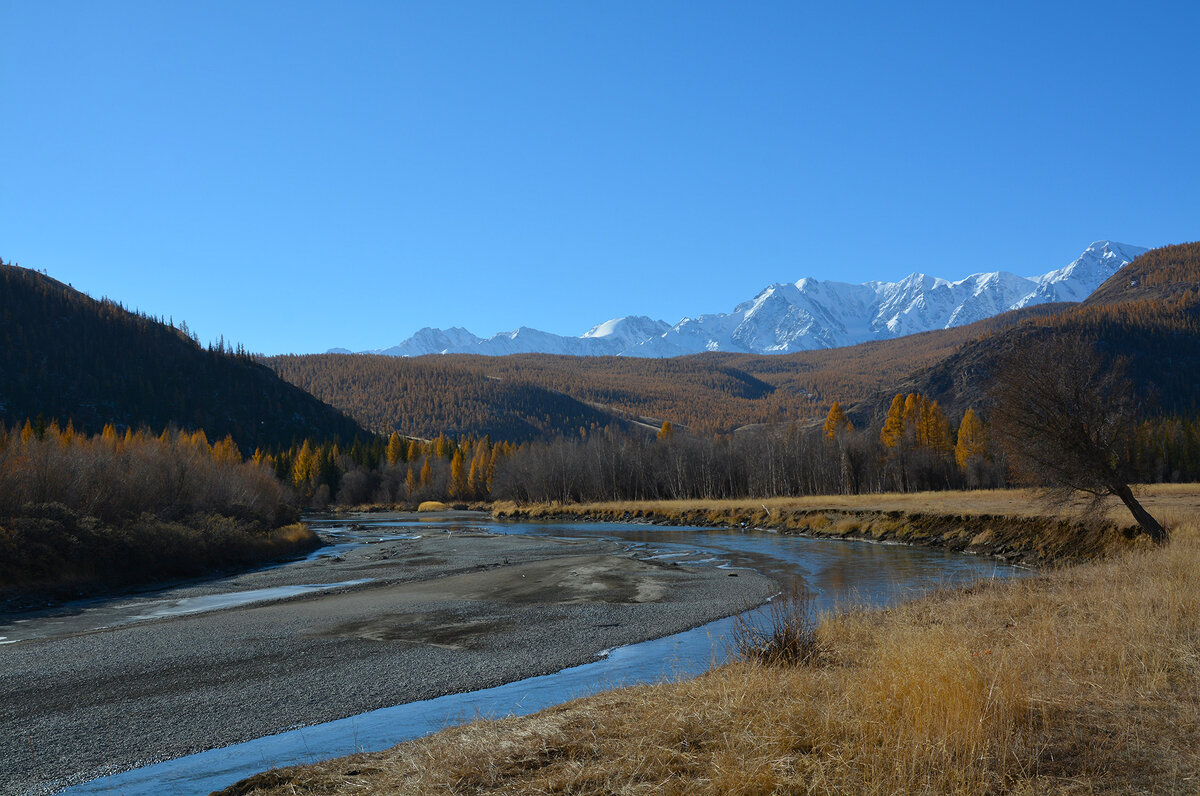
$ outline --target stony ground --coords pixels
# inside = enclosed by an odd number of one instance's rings
[[[39,792],[152,762],[391,705],[487,687],[593,660],[600,650],[677,632],[732,613],[772,592],[772,582],[749,573],[731,579],[724,570],[679,567],[635,560],[614,543],[484,534],[436,533],[414,540],[386,541],[353,550],[336,559],[305,562],[152,594],[127,595],[110,603],[194,596],[294,584],[330,583],[372,578],[369,583],[286,600],[0,646],[0,794]]]

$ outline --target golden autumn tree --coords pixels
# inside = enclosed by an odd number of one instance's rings
[[[193,432],[190,438],[191,443],[199,450],[207,451],[211,449],[208,440],[207,435],[203,429],[198,429],[197,431]]]
[[[511,444],[502,441],[493,446],[487,465],[485,477],[487,489],[490,491],[492,487],[493,481],[498,464],[503,458],[511,453]]]
[[[439,458],[450,458],[457,449],[455,442],[444,434],[440,434],[433,442],[433,454]]]
[[[308,484],[315,478],[319,462],[317,454],[308,440],[305,440],[300,450],[296,455],[293,461],[292,476],[292,484],[298,487]]]
[[[986,456],[987,448],[986,432],[982,422],[973,408],[968,408],[964,414],[959,427],[955,452],[955,460],[959,467],[965,470],[970,462],[981,460]]]
[[[403,438],[395,430],[391,435],[388,442],[385,455],[389,464],[395,464],[404,459],[407,452]]]
[[[106,423],[102,429],[101,438],[103,442],[114,447],[118,443],[117,433],[115,427],[112,423]],[[22,441],[26,441],[26,430],[28,430],[30,436],[32,436],[32,430],[27,419],[24,429],[22,431]]]
[[[61,443],[65,446],[70,446],[74,441],[76,437],[76,432],[72,422],[69,418],[60,438]]]
[[[918,446],[947,456],[953,448],[949,424],[937,401],[930,401],[922,395],[916,394],[916,415],[914,419],[914,435]]]
[[[468,487],[472,497],[479,498],[486,497],[488,490],[488,465],[490,457],[490,441],[486,438],[475,446],[475,451],[471,461],[467,477]]]
[[[893,399],[882,428],[880,438],[885,447],[890,449],[898,447],[903,442],[905,426],[905,397],[901,394],[896,394]]]
[[[228,464],[234,464],[242,462],[243,460],[240,450],[231,435],[227,435],[224,439],[212,446],[212,456],[215,461]]]
[[[921,409],[921,397],[916,393],[908,393],[904,400],[902,419],[903,431],[903,441],[908,448],[917,447],[917,422],[919,418]]]
[[[657,434],[657,439],[661,441],[669,441],[674,435],[674,429],[670,421],[664,421],[660,429]]]
[[[841,433],[853,430],[853,425],[846,415],[839,402],[836,399],[832,404],[824,424],[824,432],[827,438],[831,440],[835,439]]]
[[[453,455],[451,462],[450,473],[450,482],[448,488],[449,497],[460,498],[466,497],[468,492],[467,476],[464,464],[464,458],[461,450],[456,450]]]

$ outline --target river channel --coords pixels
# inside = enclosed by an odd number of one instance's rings
[[[306,559],[262,570],[260,576],[79,604],[0,625],[0,664],[8,650],[136,633],[155,638],[156,628],[180,627],[229,612],[243,625],[269,609],[279,612],[325,598],[349,599],[356,594],[369,594],[384,570],[350,566],[357,560],[377,566],[400,558],[438,560],[433,554],[449,545],[489,546],[477,559],[498,558],[489,572],[501,572],[524,563],[520,551],[561,544],[577,576],[584,568],[579,553],[614,553],[651,573],[707,572],[708,583],[731,588],[739,575],[758,603],[766,592],[748,588],[752,579],[771,578],[771,591],[794,586],[813,592],[816,610],[883,605],[916,597],[932,589],[985,578],[1013,577],[1021,571],[991,560],[921,548],[850,541],[816,540],[764,531],[601,523],[501,522],[480,515],[418,516],[404,513],[310,517],[309,522],[329,544]],[[591,662],[494,686],[384,707],[159,762],[61,788],[64,779],[43,783],[27,792],[82,794],[205,794],[258,771],[386,747],[474,718],[525,714],[606,688],[694,675],[727,658],[731,617],[648,641],[590,650]],[[460,634],[453,639],[410,644],[445,655],[460,649]],[[514,602],[534,600],[505,583],[505,599]],[[410,583],[410,590],[439,590],[441,579]],[[372,628],[373,638],[414,640]],[[607,626],[587,613],[567,620]],[[609,636],[596,629],[597,644]],[[650,594],[646,603],[664,599]]]

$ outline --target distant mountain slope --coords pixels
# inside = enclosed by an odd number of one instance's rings
[[[99,431],[105,423],[161,429],[172,423],[187,429],[203,429],[211,439],[231,434],[242,447],[291,444],[294,438],[366,435],[364,429],[348,417],[278,377],[271,370],[245,356],[204,349],[176,329],[145,316],[129,312],[111,301],[94,299],[40,273],[0,263],[0,422],[10,426],[38,416],[72,421],[80,431]]]
[[[264,360],[284,379],[341,408],[368,427],[383,432],[397,430],[406,435],[428,438],[444,433],[453,436],[490,436],[495,440],[518,442],[563,435],[576,436],[581,430],[610,426],[618,429],[629,424],[623,417],[525,379],[494,376],[481,358],[409,360],[382,356],[326,354],[301,356],[285,355]]]
[[[917,273],[896,282],[845,283],[807,278],[769,286],[752,299],[738,304],[732,311],[683,319],[674,325],[644,317],[619,318],[597,325],[579,337],[560,336],[525,327],[483,339],[459,327],[446,330],[425,328],[397,346],[370,352],[398,356],[461,353],[495,356],[523,353],[542,353],[583,356],[673,357],[711,351],[774,354],[839,347],[971,324],[1006,311],[1046,303],[1083,300],[1124,265],[1147,250],[1140,247],[1097,240],[1070,264],[1036,277],[1021,277],[1005,271],[977,273],[954,282]]]
[[[1137,300],[1154,299],[1160,300],[1171,299],[1200,287],[1200,241],[1169,246],[1149,251],[1106,281],[1086,300],[1086,304],[1111,304]]]
[[[986,388],[997,361],[1003,354],[1027,346],[1033,337],[1070,334],[1096,341],[1106,353],[1126,358],[1133,382],[1164,412],[1195,414],[1200,412],[1200,290],[1200,244],[1191,243],[1160,248],[1145,253],[1108,280],[1087,301],[968,342],[945,359],[913,374],[851,409],[860,418],[881,415],[894,392],[917,391],[939,401],[954,416],[969,406],[986,407]]]
[[[846,402],[865,398],[922,367],[932,365],[954,352],[963,342],[1027,319],[1061,310],[1064,305],[1041,305],[1012,312],[967,326],[847,347],[777,356],[748,354],[712,353],[676,358],[585,357],[527,354],[499,357],[456,355],[409,358],[372,355],[317,355],[274,357],[266,360],[281,376],[346,411],[373,429],[392,429],[424,438],[444,431],[515,440],[578,434],[580,427],[639,424],[655,427],[665,419],[699,433],[723,432],[758,424],[785,424],[822,418],[833,398]]]

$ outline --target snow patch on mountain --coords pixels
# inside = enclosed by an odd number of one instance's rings
[[[615,318],[595,326],[579,337],[560,336],[525,327],[483,339],[459,327],[445,330],[425,328],[398,345],[368,353],[410,356],[443,353],[468,353],[490,355],[533,353],[667,357],[714,351],[778,354],[842,346],[969,324],[1009,310],[1049,302],[1082,301],[1115,272],[1148,249],[1107,241],[1096,241],[1068,265],[1039,276],[1021,277],[1007,271],[976,273],[955,282],[915,272],[897,282],[853,284],[809,278],[769,286],[753,298],[737,305],[732,311],[685,318],[673,325],[643,316]]]

